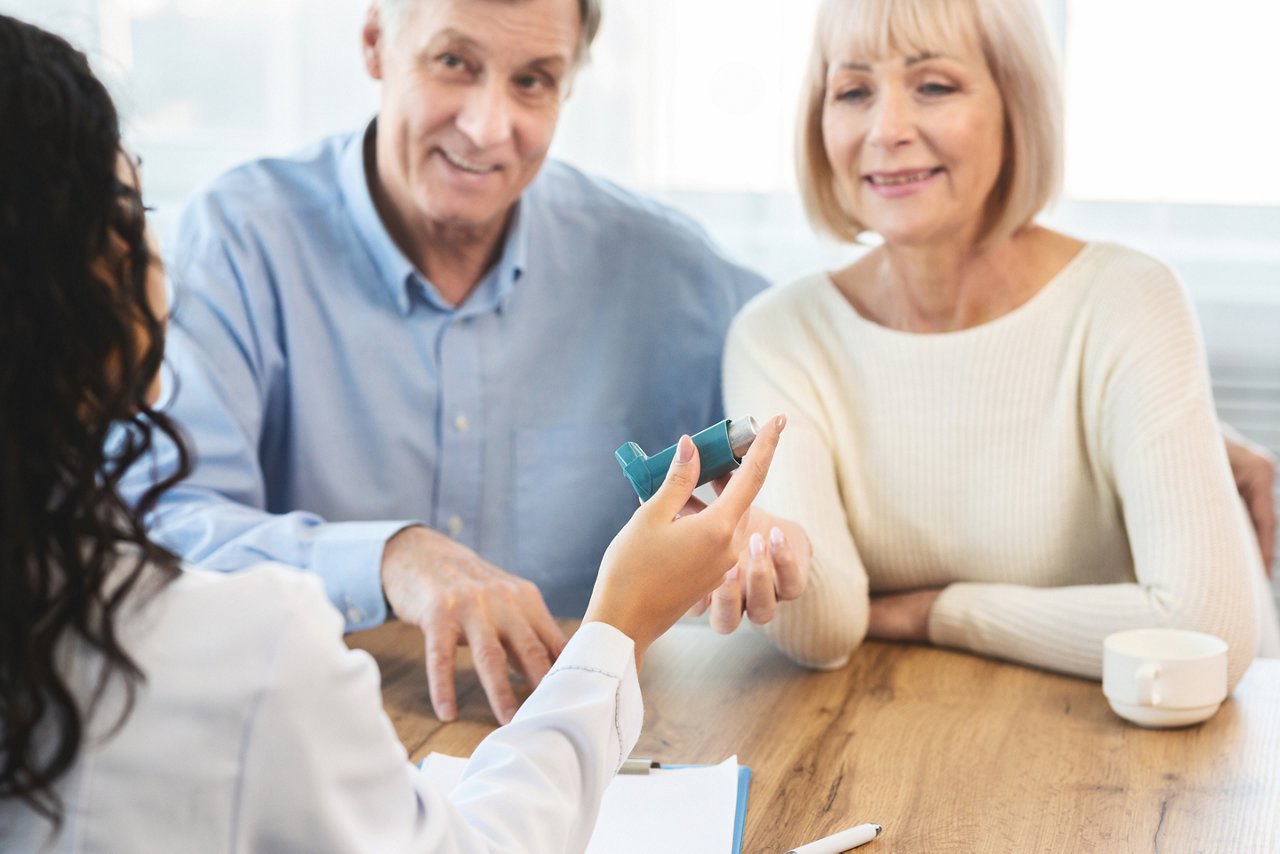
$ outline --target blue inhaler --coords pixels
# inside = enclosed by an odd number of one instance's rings
[[[758,433],[758,426],[754,419],[750,416],[735,420],[724,420],[690,437],[698,450],[701,465],[698,486],[729,473],[737,468]],[[647,501],[663,482],[676,452],[675,444],[649,458],[635,442],[627,442],[614,453],[623,471],[642,501]]]

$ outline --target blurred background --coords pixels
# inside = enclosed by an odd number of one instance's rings
[[[1240,0],[1114,0],[1041,0],[1062,56],[1067,109],[1066,191],[1044,221],[1078,236],[1123,242],[1160,257],[1180,271],[1199,309],[1221,414],[1247,435],[1280,453],[1280,139],[1280,116],[1272,91],[1273,36],[1280,31],[1280,4]],[[729,255],[782,283],[818,268],[846,264],[858,250],[816,239],[804,219],[793,179],[791,138],[803,70],[818,0],[606,0],[603,29],[562,119],[553,153],[585,169],[662,198],[700,220]],[[377,91],[360,63],[359,32],[367,4],[361,0],[0,0],[0,10],[57,31],[85,50],[111,85],[127,121],[129,142],[145,161],[145,189],[164,237],[188,195],[220,172],[248,158],[291,152],[317,137],[363,125],[376,109]]]

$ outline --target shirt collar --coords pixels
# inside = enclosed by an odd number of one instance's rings
[[[364,146],[372,143],[372,136],[376,131],[376,118],[367,127],[365,132],[352,136],[342,157],[339,180],[355,228],[382,280],[390,288],[392,297],[402,314],[407,315],[412,307],[409,289],[416,281],[421,283],[423,296],[435,307],[443,311],[457,311],[467,314],[501,310],[515,285],[523,275],[527,264],[528,220],[523,199],[516,200],[499,259],[462,306],[454,307],[443,300],[436,289],[395,244],[377,212],[371,195],[364,159]]]
[[[402,314],[408,314],[410,307],[407,285],[415,274],[415,267],[394,242],[377,213],[370,191],[364,164],[364,146],[374,132],[375,123],[371,122],[363,133],[355,134],[349,139],[339,167],[339,183],[355,229],[382,281],[390,289],[392,298]]]

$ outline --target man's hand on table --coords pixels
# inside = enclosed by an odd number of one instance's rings
[[[483,560],[471,550],[440,533],[421,526],[405,528],[388,541],[383,553],[381,576],[384,593],[396,617],[416,625],[424,632],[427,676],[432,705],[439,720],[450,721],[456,717],[455,656],[458,644],[470,646],[475,669],[497,720],[504,725],[511,720],[519,705],[510,681],[508,663],[510,658],[531,686],[537,686],[567,642],[533,583],[512,575]]]

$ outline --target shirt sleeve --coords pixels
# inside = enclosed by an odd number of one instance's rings
[[[829,670],[843,665],[865,637],[869,616],[868,578],[851,533],[836,475],[839,465],[812,369],[807,373],[801,359],[779,354],[772,344],[807,340],[802,330],[790,327],[784,312],[772,312],[767,318],[759,303],[748,307],[730,329],[724,359],[725,408],[732,413],[751,413],[764,419],[783,412],[788,418],[786,432],[779,444],[768,477],[757,499],[758,505],[776,515],[803,524],[811,542],[813,555],[807,587],[797,600],[779,603],[773,620],[758,628],[788,656],[807,666]]]
[[[583,850],[592,832],[604,790],[637,739],[643,714],[631,640],[605,624],[586,624],[575,634],[554,668],[526,701],[510,725],[497,729],[477,748],[459,784],[449,793],[433,790],[407,757],[381,704],[377,666],[366,653],[348,650],[340,640],[340,619],[315,594],[302,597],[284,628],[272,678],[259,701],[247,736],[235,837],[238,849],[328,852],[558,852]]]
[[[276,307],[263,259],[245,250],[208,198],[186,212],[172,277],[175,297],[166,350],[165,412],[178,423],[196,462],[191,476],[165,494],[148,522],[153,538],[189,561],[213,570],[234,571],[267,560],[311,572],[322,579],[331,600],[353,631],[379,624],[387,618],[379,574],[385,542],[414,520],[332,523],[310,512],[271,513],[265,510],[268,490],[259,456],[266,418],[282,416],[273,410],[283,405],[284,356],[276,334]],[[178,459],[172,443],[157,434],[156,447],[127,474],[122,488],[129,499],[136,502],[150,485],[174,470]]]
[[[1110,285],[1095,328],[1098,342],[1090,352],[1082,411],[1085,431],[1091,431],[1107,477],[1120,499],[1136,576],[1132,583],[1045,588],[1006,584],[957,583],[948,587],[935,603],[929,626],[930,638],[936,642],[1094,679],[1101,677],[1103,641],[1109,633],[1129,628],[1166,626],[1207,632],[1225,639],[1229,646],[1229,683],[1234,687],[1255,654],[1257,613],[1250,573],[1261,573],[1260,560],[1230,474],[1192,307],[1176,278],[1165,268],[1149,261]]]

